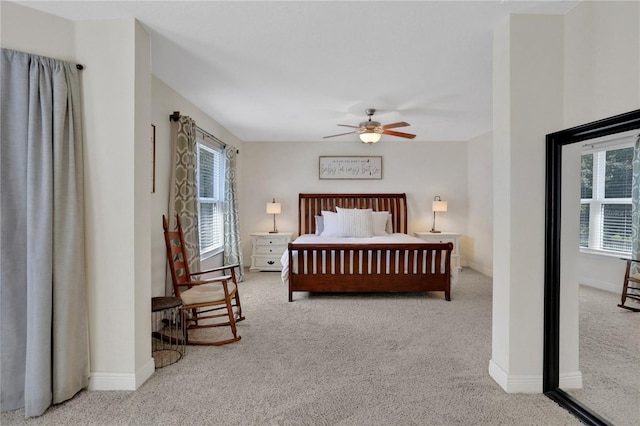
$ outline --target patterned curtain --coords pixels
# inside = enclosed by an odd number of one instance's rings
[[[640,260],[640,136],[639,134],[635,144],[633,160],[632,193],[632,248],[631,257],[636,260]],[[635,276],[640,274],[640,264],[636,263],[633,263],[634,266],[631,272]]]
[[[176,121],[172,121],[171,137],[172,153],[172,167],[169,203],[169,225],[171,229],[176,228],[175,215],[179,213],[185,237],[185,243],[189,260],[189,266],[192,272],[200,271],[200,255],[198,217],[198,192],[196,174],[197,170],[196,131],[195,121],[187,116],[182,116]],[[167,278],[167,294],[173,294],[170,273]]]
[[[237,263],[240,265],[238,279],[240,281],[244,281],[243,257],[242,253],[238,210],[236,176],[236,157],[238,152],[234,146],[227,145],[225,149],[226,166],[225,171],[225,200],[224,223],[224,264],[232,264]]]

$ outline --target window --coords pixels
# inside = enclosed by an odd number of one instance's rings
[[[213,145],[205,144],[198,134],[197,149],[197,164],[199,225],[200,257],[206,256],[222,248],[224,240],[223,219],[224,167],[224,157],[221,149],[212,147]]]
[[[631,197],[633,148],[631,142],[627,141],[618,144],[592,145],[583,151],[581,169],[580,248],[628,254],[631,250],[631,236],[632,232],[631,211]]]

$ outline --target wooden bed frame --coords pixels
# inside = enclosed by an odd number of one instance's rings
[[[288,274],[289,294],[289,302],[293,301],[293,292],[412,292],[443,291],[446,300],[450,302],[451,267],[450,263],[453,243],[385,244],[300,244],[293,242],[288,245],[289,270]],[[370,208],[375,211],[389,211],[392,215],[393,230],[397,233],[407,233],[407,215],[406,194],[301,194],[299,196],[299,235],[315,233],[315,216],[320,215],[322,210],[334,211],[335,207],[350,208]],[[331,269],[331,260],[332,254],[336,260],[336,264]],[[406,264],[413,266],[408,268],[394,266]],[[445,264],[443,268],[433,266]],[[370,269],[368,265],[377,265]]]

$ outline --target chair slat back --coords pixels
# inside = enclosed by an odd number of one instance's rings
[[[170,269],[175,296],[180,298],[180,286],[188,285],[190,278],[190,272],[188,264],[188,257],[186,251],[186,246],[184,242],[184,236],[179,215],[176,213],[176,230],[171,232],[166,218],[163,214],[163,224],[166,247],[167,255],[167,259]]]

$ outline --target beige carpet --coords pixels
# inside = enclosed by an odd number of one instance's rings
[[[619,426],[640,426],[640,313],[616,307],[620,300],[620,295],[581,285],[580,292],[580,366],[583,377],[583,389],[566,391],[613,424]],[[640,305],[633,301],[627,301],[627,305],[636,307]]]
[[[576,418],[541,394],[506,394],[487,374],[491,343],[491,279],[465,268],[449,302],[443,301],[443,294],[363,295],[318,295],[296,294],[293,303],[287,303],[287,293],[277,273],[248,273],[246,281],[239,285],[247,320],[239,324],[240,342],[222,347],[188,347],[186,356],[177,363],[159,370],[137,391],[82,392],[69,402],[50,408],[43,416],[24,422],[22,410],[2,414],[2,424],[110,424],[315,425],[578,425]]]

